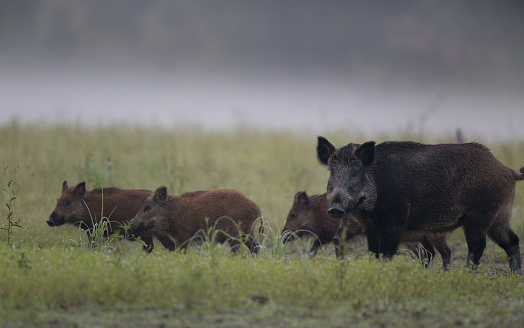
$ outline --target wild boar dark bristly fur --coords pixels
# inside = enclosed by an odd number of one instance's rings
[[[427,145],[413,142],[386,142],[376,145],[373,141],[362,144],[350,144],[336,149],[326,138],[318,137],[317,154],[319,162],[329,168],[330,174],[327,187],[328,211],[332,217],[340,218],[346,213],[350,213],[365,226],[369,251],[389,257],[395,254],[402,236],[448,232],[462,226],[464,231],[468,248],[467,264],[478,265],[486,245],[486,234],[505,251],[510,259],[510,267],[513,272],[521,273],[521,260],[518,237],[511,229],[509,224],[515,193],[516,180],[524,180],[524,167],[518,173],[499,162],[485,146],[476,143]]]
[[[292,240],[295,236],[300,238],[308,235],[316,237],[310,251],[310,255],[314,256],[320,247],[326,244],[333,242],[341,224],[341,220],[332,218],[328,215],[327,211],[328,207],[326,199],[326,194],[308,196],[307,191],[300,191],[295,194],[293,204],[287,215],[286,223],[282,231],[283,243]],[[346,241],[350,240],[358,236],[364,236],[364,230],[362,226],[354,221],[348,221],[346,237]]]
[[[363,225],[353,218],[350,213],[346,213],[341,219],[332,218],[328,213],[327,194],[309,196],[306,191],[300,191],[295,194],[293,204],[287,215],[286,223],[282,231],[282,236],[285,242],[292,240],[295,236],[300,238],[309,235],[314,235],[315,239],[309,254],[313,257],[321,246],[334,242],[336,255],[340,256],[339,247],[340,242],[342,239],[342,229],[346,228],[344,241],[347,242],[361,236],[365,236],[365,231]],[[422,234],[418,236],[412,235],[403,235],[401,239],[405,246],[417,256],[422,259],[428,259],[427,264],[435,257],[435,247],[439,252],[443,260],[443,266],[445,269],[450,262],[451,252],[447,244],[445,234],[431,235],[427,236]],[[422,248],[418,245],[422,243]]]
[[[62,225],[66,223],[79,226],[83,229],[89,229],[93,228],[93,223],[99,223],[102,217],[108,218],[110,225],[110,233],[123,233],[120,224],[130,221],[135,215],[146,197],[152,193],[151,190],[110,188],[87,190],[85,182],[81,182],[75,187],[69,188],[65,180],[62,185],[62,191],[55,208],[46,222],[50,227]],[[140,235],[145,244],[144,248],[150,251],[153,249],[153,234],[148,233]],[[169,249],[174,249],[175,244],[169,237],[158,234],[155,235],[164,246]]]
[[[233,252],[237,250],[241,240],[254,254],[258,252],[259,245],[255,239],[253,230],[257,219],[261,221],[259,232],[262,233],[263,225],[260,209],[258,205],[241,192],[231,189],[218,189],[203,191],[196,191],[178,195],[168,195],[166,186],[160,187],[144,201],[140,209],[136,215],[134,223],[131,227],[131,232],[152,232],[162,234],[168,234],[174,238],[177,247],[186,248],[190,239],[198,233],[207,232],[209,228],[214,228],[214,232],[218,232],[215,240],[220,243],[229,242]]]

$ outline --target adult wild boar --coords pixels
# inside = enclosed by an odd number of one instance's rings
[[[300,237],[313,233],[316,237],[309,254],[314,256],[320,247],[331,242],[335,242],[335,247],[336,255],[339,256],[339,244],[342,239],[341,230],[345,227],[346,229],[344,241],[349,241],[358,236],[365,236],[365,232],[363,226],[347,212],[341,219],[333,218],[328,214],[327,194],[308,196],[307,192],[301,190],[295,194],[293,205],[289,211],[285,225],[282,232],[282,238],[286,238],[284,242],[291,239],[295,236]],[[413,252],[416,256],[422,259],[428,259],[428,264],[435,256],[435,247],[439,252],[443,260],[443,266],[445,269],[450,262],[451,252],[447,244],[445,234],[436,234],[438,235],[402,236],[401,240],[409,250]],[[422,248],[418,245],[422,243]]]
[[[361,144],[350,144],[336,149],[325,137],[318,137],[317,154],[319,162],[329,168],[330,174],[327,186],[328,213],[338,219],[348,212],[365,226],[369,250],[377,255],[382,254],[386,257],[394,256],[401,239],[422,234],[444,233],[462,226],[464,231],[468,247],[467,265],[478,265],[486,245],[486,234],[508,254],[511,271],[521,273],[521,261],[518,236],[511,230],[509,223],[515,192],[516,180],[524,180],[524,167],[519,173],[505,166],[495,158],[485,146],[476,143],[427,145],[413,142],[385,142],[377,145],[372,141]]]
[[[110,225],[110,233],[124,233],[123,229],[120,228],[120,224],[130,220],[134,217],[143,202],[152,192],[148,190],[111,188],[97,189],[86,191],[86,182],[81,182],[75,187],[68,187],[67,181],[63,181],[62,192],[57,201],[57,205],[46,222],[51,227],[62,225],[66,223],[79,226],[83,229],[89,229],[93,228],[93,223],[99,223],[102,217],[108,218]],[[144,248],[150,252],[153,248],[153,235],[151,232],[140,235],[145,244]],[[157,234],[155,235],[164,246],[169,249],[174,249],[175,244],[168,236]]]
[[[209,228],[213,228],[216,233],[216,242],[223,243],[228,240],[233,251],[237,251],[241,239],[252,253],[258,253],[258,244],[253,235],[253,230],[255,223],[262,216],[258,205],[241,192],[231,189],[218,189],[190,192],[179,195],[168,195],[166,186],[162,186],[148,196],[140,208],[131,227],[131,231],[140,233],[149,232],[164,234],[168,234],[174,238],[177,247],[186,248],[190,239],[198,233],[207,232]],[[259,231],[262,232],[262,223]]]

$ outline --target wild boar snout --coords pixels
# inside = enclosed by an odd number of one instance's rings
[[[50,217],[46,220],[46,222],[50,227],[59,226],[63,225],[65,222],[65,217],[63,216],[59,216],[57,215],[53,212]]]
[[[55,226],[55,223],[53,218],[51,217],[49,217],[46,221],[47,224],[51,227]]]
[[[144,232],[146,229],[145,223],[143,222],[135,222],[129,229],[131,233],[135,233]]]
[[[328,207],[328,213],[332,218],[339,219],[343,217],[345,213],[350,211],[353,207],[354,201],[350,194],[346,192],[341,188],[335,187],[329,192],[327,197],[329,206]]]
[[[345,214],[363,208],[372,208],[374,205],[373,197],[367,197],[373,194],[366,194],[367,190],[363,190],[359,193],[349,192],[341,188],[336,188],[330,193],[328,193],[328,202],[329,206],[328,212],[331,217],[339,219]]]
[[[345,212],[340,202],[333,202],[330,206],[328,210],[328,214],[333,218],[339,219],[343,217],[345,213]]]
[[[298,236],[293,232],[289,230],[284,230],[286,231],[283,231],[279,239],[281,240],[283,244],[287,243],[288,242],[296,240]]]

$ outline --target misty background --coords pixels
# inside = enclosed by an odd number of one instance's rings
[[[524,138],[524,2],[474,0],[452,1],[263,1],[59,0],[0,0],[0,124],[9,124],[14,119],[21,123],[126,124],[140,124],[170,128],[180,126],[195,125],[210,129],[227,129],[242,126],[253,126],[265,129],[305,130],[320,133],[333,129],[359,130],[370,136],[382,132],[421,132],[438,135],[453,134],[459,127],[468,141],[480,137],[490,140]]]

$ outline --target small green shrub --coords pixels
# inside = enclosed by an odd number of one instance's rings
[[[17,173],[18,169],[16,168],[13,169],[14,173],[14,177],[10,178],[9,179],[8,174],[9,166],[2,160],[5,180],[6,186],[3,190],[6,192],[8,199],[7,203],[5,204],[7,209],[7,213],[5,217],[5,222],[0,228],[6,232],[6,244],[10,245],[11,241],[11,237],[13,232],[13,228],[23,228],[20,224],[22,218],[15,218],[13,208],[15,205],[15,200],[17,199],[20,188],[20,184],[18,180]]]

